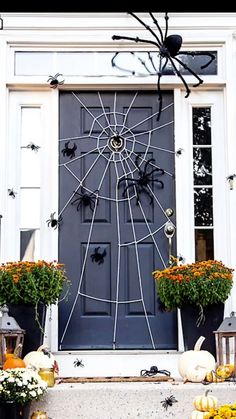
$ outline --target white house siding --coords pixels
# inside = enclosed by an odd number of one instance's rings
[[[43,129],[44,152],[41,163],[40,204],[43,216],[39,226],[40,232],[39,258],[50,259],[57,259],[57,231],[51,231],[44,223],[53,208],[57,207],[58,189],[57,166],[58,116],[58,90],[50,89],[45,75],[14,75],[14,51],[82,51],[121,51],[140,50],[140,44],[132,42],[112,41],[112,34],[144,38],[147,32],[135,19],[125,13],[1,13],[5,27],[0,33],[0,124],[1,130],[0,141],[1,145],[0,162],[0,212],[2,216],[0,254],[1,261],[19,259],[19,230],[20,224],[19,209],[7,192],[9,187],[19,192],[19,156],[15,145],[19,139],[17,120],[21,106],[36,107],[41,108],[41,121]],[[226,176],[236,173],[236,120],[235,116],[236,104],[236,13],[169,13],[169,33],[179,33],[183,38],[183,50],[217,50],[219,70],[217,76],[203,76],[204,84],[194,89],[188,99],[184,98],[185,93],[180,79],[176,76],[162,76],[162,88],[174,89],[175,107],[175,147],[184,149],[183,158],[176,161],[177,253],[183,255],[189,262],[194,260],[194,244],[191,157],[192,159],[190,111],[192,105],[214,105],[215,112],[212,127],[214,138],[214,226],[215,258],[219,259],[232,268],[236,268],[236,178],[231,191]],[[156,89],[156,80],[152,77],[119,77],[109,76],[99,77],[73,76],[67,77],[62,89],[128,89],[132,88],[145,89]],[[136,365],[140,365],[140,360],[144,355],[141,351],[132,352],[124,351],[125,359],[105,351],[90,353],[82,352],[75,353],[70,356],[90,357],[90,371],[85,368],[80,370],[81,375],[98,375],[102,373],[98,360],[99,354],[108,375],[112,364],[112,374],[126,374],[130,359],[132,359],[131,373],[134,373]],[[57,308],[53,307],[50,314],[52,320],[48,322],[46,339],[53,351],[57,352]],[[144,368],[156,363],[155,358],[162,355],[157,351],[145,352]],[[227,302],[225,315],[236,309],[236,295],[235,286]],[[63,359],[63,374],[67,376],[67,353],[60,353],[59,358]],[[179,335],[179,351],[183,349],[180,326]],[[139,16],[152,24],[146,13],[140,13]],[[190,84],[196,81],[189,75],[186,79]],[[149,45],[143,44],[142,50],[150,50]],[[163,12],[160,16],[161,25],[164,21]],[[174,371],[177,364],[173,361]]]

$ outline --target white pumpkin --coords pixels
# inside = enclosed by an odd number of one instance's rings
[[[203,412],[196,410],[194,410],[193,412],[192,410],[191,419],[203,419],[207,417],[208,416],[208,412]]]
[[[42,345],[35,351],[29,352],[23,359],[27,367],[28,367],[32,366],[39,370],[41,368],[55,368],[55,364],[57,364],[55,358],[46,345]]]
[[[210,409],[213,408],[217,409],[218,405],[218,400],[215,396],[207,394],[213,390],[207,390],[204,395],[196,396],[193,401],[194,408],[199,411],[204,412],[209,412]]]
[[[213,355],[209,352],[201,349],[202,344],[206,337],[200,336],[195,345],[193,350],[189,350],[180,355],[178,363],[178,369],[180,374],[184,381],[197,382],[201,382],[205,377],[207,373],[215,369],[216,361]]]

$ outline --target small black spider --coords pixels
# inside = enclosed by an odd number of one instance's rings
[[[104,258],[106,255],[106,250],[104,249],[105,250],[101,253],[99,253],[100,246],[99,246],[95,248],[95,250],[94,254],[91,255],[92,262],[94,262],[94,261],[99,264],[104,263]]]
[[[32,142],[30,142],[27,146],[21,147],[23,148],[27,148],[32,150],[33,151],[38,152],[38,151],[40,147],[41,146],[36,145]]]
[[[161,402],[163,407],[167,410],[168,408],[169,407],[173,405],[173,403],[179,402],[177,401],[179,400],[175,400],[177,399],[172,395],[166,398],[162,401]]]
[[[74,143],[73,147],[70,148],[69,145],[70,141],[67,141],[65,144],[65,146],[61,151],[64,157],[66,157],[64,156],[70,157],[71,160],[74,156],[75,158],[75,152],[77,149],[77,145]]]
[[[13,188],[9,189],[8,190],[8,195],[12,197],[14,199],[15,199],[17,192],[13,190]]]
[[[182,152],[185,150],[183,148],[179,148],[175,153],[178,158],[181,154],[182,156]]]
[[[187,83],[177,66],[181,66],[197,79],[197,83],[192,86],[196,87],[203,83],[203,81],[190,67],[177,57],[179,55],[192,55],[190,56],[204,55],[210,58],[207,63],[201,66],[201,69],[208,67],[215,57],[212,53],[203,51],[198,52],[194,51],[180,51],[182,44],[182,38],[179,34],[168,35],[168,19],[169,21],[168,13],[165,13],[165,31],[163,32],[153,13],[149,12],[149,14],[157,30],[157,33],[148,25],[135,14],[130,12],[129,14],[133,17],[153,36],[153,40],[146,39],[142,39],[138,37],[134,37],[114,35],[112,37],[113,40],[126,40],[133,41],[137,43],[145,43],[153,45],[157,48],[160,59],[158,68],[157,69],[149,52],[148,55],[148,62],[140,60],[145,69],[150,74],[155,74],[158,76],[157,83],[157,88],[159,104],[159,109],[157,117],[158,121],[162,110],[162,96],[160,84],[160,80],[169,61],[174,71],[181,80],[186,90],[186,99],[191,92]],[[118,53],[116,53],[112,60],[112,66],[116,66],[115,59]],[[135,72],[131,71],[129,72],[133,73]]]
[[[60,217],[57,219],[55,217],[56,212],[50,214],[50,218],[46,221],[48,225],[48,227],[52,227],[52,228],[56,229],[60,227],[60,224],[62,220],[62,216],[58,216]]]
[[[78,212],[79,210],[79,209],[81,205],[87,206],[91,209],[92,213],[94,210],[96,199],[95,193],[99,192],[96,190],[90,193],[85,192],[84,188],[81,188],[81,193],[74,191],[74,195],[72,196],[78,195],[78,197],[71,202],[71,205],[75,204],[77,201],[77,206],[76,208]]]
[[[135,164],[138,170],[139,177],[137,179],[129,177],[123,177],[119,180],[118,185],[118,189],[122,181],[128,181],[128,184],[123,191],[122,196],[125,197],[127,190],[135,185],[136,191],[137,192],[136,203],[138,205],[140,199],[139,195],[143,192],[149,196],[151,205],[153,202],[153,197],[150,192],[148,187],[153,181],[159,184],[161,188],[164,188],[164,185],[162,181],[154,178],[152,176],[154,172],[160,172],[156,175],[164,175],[164,170],[160,168],[153,168],[151,162],[155,163],[155,159],[151,158],[147,160],[144,166],[144,169],[142,170],[138,161],[141,157],[141,154],[137,155],[135,160]],[[151,168],[151,171],[147,171]]]
[[[64,84],[65,80],[64,79],[60,80],[58,80],[58,77],[63,77],[63,75],[59,73],[57,73],[53,76],[50,75],[47,81],[47,82],[51,82],[49,83],[51,88],[55,88],[54,89],[58,87],[58,85],[60,85]]]
[[[84,367],[84,363],[83,365],[82,360],[79,360],[77,357],[76,359],[73,363],[75,368],[76,367]]]

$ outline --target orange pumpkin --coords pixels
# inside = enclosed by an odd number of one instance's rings
[[[22,344],[19,344],[16,348],[13,354],[6,354],[5,359],[6,357],[6,359],[3,365],[3,370],[9,369],[20,368],[26,368],[26,364],[25,363],[18,355],[18,353],[21,346],[22,348]]]

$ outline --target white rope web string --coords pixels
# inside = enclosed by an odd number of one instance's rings
[[[113,111],[106,112],[101,94],[98,91],[98,96],[102,111],[97,117],[88,108],[78,95],[72,92],[72,95],[92,118],[92,122],[88,135],[77,136],[59,139],[60,142],[71,140],[75,141],[92,140],[93,146],[90,150],[82,154],[59,165],[61,170],[63,167],[74,179],[78,183],[63,206],[58,215],[62,215],[73,198],[75,194],[82,186],[86,192],[94,193],[85,182],[90,174],[95,170],[101,159],[106,159],[106,165],[98,184],[94,196],[96,198],[88,234],[86,247],[77,288],[74,298],[61,338],[60,344],[63,343],[67,331],[79,296],[98,301],[115,304],[115,308],[113,334],[113,347],[115,350],[116,342],[118,316],[119,304],[141,303],[149,334],[152,347],[155,348],[155,345],[145,303],[143,292],[143,280],[140,267],[140,259],[139,255],[138,244],[149,238],[151,239],[158,255],[163,266],[166,267],[165,261],[155,235],[164,228],[165,223],[163,223],[155,229],[151,226],[142,204],[139,200],[138,206],[142,215],[147,232],[142,237],[138,237],[136,232],[133,212],[131,201],[137,197],[137,191],[134,185],[134,195],[131,195],[128,189],[125,197],[119,197],[118,181],[123,177],[130,176],[134,179],[134,175],[138,169],[134,162],[136,157],[139,155],[137,147],[147,148],[142,153],[142,164],[148,161],[148,154],[152,149],[165,153],[175,154],[175,151],[162,148],[152,144],[153,133],[157,132],[163,128],[174,123],[172,121],[164,124],[141,133],[135,133],[131,130],[152,119],[159,113],[156,112],[138,122],[130,128],[126,126],[129,114],[138,96],[138,92],[135,93],[131,100],[126,112],[117,112],[117,93],[114,94]],[[114,202],[116,215],[117,249],[116,286],[115,299],[100,298],[96,296],[87,294],[81,291],[87,261],[95,223],[98,201],[98,199]],[[119,295],[120,281],[121,247],[134,246],[135,250],[135,257],[138,275],[140,298],[127,300],[121,300]],[[127,200],[131,224],[133,239],[128,242],[122,241],[120,226],[120,205]],[[111,166],[113,166],[116,176],[115,196],[105,196],[101,191],[104,180]],[[89,155],[96,153],[98,154],[87,171],[81,179],[73,170],[73,165]],[[121,135],[125,140],[125,147],[118,153],[110,149],[108,142],[104,143],[112,135]],[[169,220],[158,198],[158,190],[156,193],[148,184],[148,190],[166,218],[166,222]],[[97,123],[102,131],[95,136],[93,131]],[[146,138],[146,143],[136,139],[141,135]],[[173,102],[165,107],[162,112],[173,106]],[[151,162],[150,165],[154,168],[159,168],[159,166]],[[166,175],[173,177],[173,174],[165,170]],[[98,121],[103,118],[105,125]],[[110,123],[108,118],[112,118],[114,122]],[[105,153],[109,152],[109,158]]]

